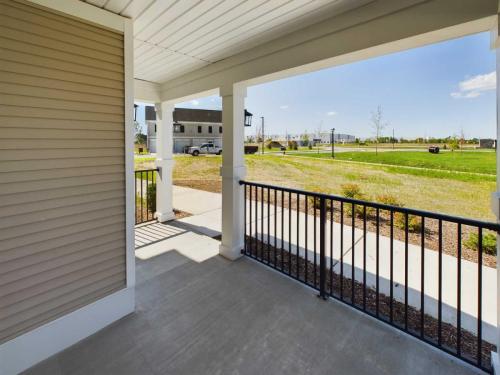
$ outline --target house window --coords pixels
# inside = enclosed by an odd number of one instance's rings
[[[219,133],[222,134],[222,126],[219,126]]]
[[[211,126],[208,127],[208,132],[211,133],[213,132],[213,127]]]
[[[202,133],[202,126],[199,125],[197,129],[198,129],[198,133]]]
[[[184,125],[178,124],[174,124],[174,133],[184,133],[185,130]]]

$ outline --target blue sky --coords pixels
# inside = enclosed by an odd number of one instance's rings
[[[254,114],[253,126],[247,130],[247,134],[255,134],[255,125],[260,124],[260,116],[265,116],[266,134],[274,134],[314,132],[320,127],[324,132],[335,126],[336,132],[352,134],[362,138],[374,136],[370,122],[371,113],[381,104],[385,120],[388,124],[383,133],[389,136],[394,127],[396,137],[415,137],[459,135],[463,129],[465,137],[495,137],[496,99],[495,53],[489,48],[490,41],[488,32],[475,35],[388,55],[255,86],[249,88],[246,101],[246,108]],[[221,109],[220,97],[207,97],[176,105],[179,107]],[[140,111],[138,117],[144,116]]]

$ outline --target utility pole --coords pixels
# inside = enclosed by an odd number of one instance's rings
[[[261,124],[262,140],[262,154],[264,154],[265,143],[264,128],[264,118],[265,117],[261,116],[262,126]]]
[[[331,131],[331,150],[332,154],[331,155],[333,159],[335,156],[334,151],[334,147],[335,141],[334,136],[335,128],[332,128]]]

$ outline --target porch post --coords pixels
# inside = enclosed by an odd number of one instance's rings
[[[244,242],[244,230],[243,225],[244,203],[243,188],[238,182],[246,176],[246,170],[244,162],[244,102],[246,95],[246,88],[234,85],[230,85],[220,88],[220,94],[222,98],[223,146],[221,173],[222,179],[222,239],[219,251],[221,255],[231,260],[234,260],[241,256],[241,252]]]
[[[173,152],[173,120],[174,102],[163,102],[155,104],[157,131],[156,145],[157,149],[157,156],[155,164],[159,170],[157,175],[156,188],[156,209],[155,216],[159,222],[164,222],[175,218],[172,203],[172,184],[173,160],[172,156]]]
[[[492,31],[492,48],[496,48],[496,61],[497,89],[497,99],[496,97],[497,113],[496,142],[495,146],[496,148],[496,163],[497,185],[496,189],[497,191],[492,194],[492,209],[497,218],[500,223],[500,155],[499,151],[500,131],[500,78],[500,60],[499,37],[498,28]],[[500,363],[499,359],[500,347],[500,272],[500,234],[497,233],[497,243],[496,247],[497,251],[497,258],[496,256],[497,264],[497,338],[496,342],[497,352],[492,352],[491,355],[494,374],[500,375]]]

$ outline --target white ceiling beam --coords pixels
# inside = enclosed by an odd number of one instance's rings
[[[375,2],[286,35],[163,83],[161,87],[162,99],[183,96],[238,82],[253,84],[342,64],[396,51],[420,46],[491,29],[498,9],[497,0],[388,0]]]

